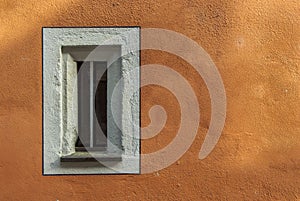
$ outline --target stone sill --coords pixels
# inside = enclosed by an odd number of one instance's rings
[[[122,161],[122,155],[118,153],[109,153],[105,151],[97,152],[93,152],[92,155],[88,152],[83,151],[81,152],[76,152],[70,155],[60,157],[60,162],[99,162],[103,161],[104,162],[115,162]]]

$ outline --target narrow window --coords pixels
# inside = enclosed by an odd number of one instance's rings
[[[139,94],[140,72],[139,66],[140,27],[103,27],[66,28],[43,28],[43,175],[68,174],[104,174],[131,173],[135,174],[140,172],[140,129],[136,126],[140,125],[140,98]]]
[[[107,146],[107,62],[89,62],[77,61],[77,69],[78,77],[77,81],[78,95],[78,136],[75,147],[76,151],[97,151],[106,150]]]

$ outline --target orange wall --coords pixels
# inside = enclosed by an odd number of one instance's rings
[[[0,200],[73,200],[247,200],[300,200],[300,87],[300,57],[300,4],[299,0],[243,1],[227,1],[205,0],[137,1],[125,0],[121,1],[103,0],[99,1],[71,0],[26,1],[0,0],[0,56],[1,60],[0,89]],[[153,27],[169,29],[184,34],[199,43],[211,56],[221,73],[227,93],[227,116],[225,128],[219,142],[210,156],[204,160],[197,160],[198,154],[209,124],[210,114],[210,101],[208,92],[202,79],[186,62],[170,54],[153,51],[142,51],[142,64],[160,63],[166,65],[176,70],[186,77],[199,97],[201,113],[201,121],[197,137],[189,151],[176,163],[169,167],[156,173],[144,175],[102,176],[42,176],[42,79],[41,26],[113,26],[139,25],[143,28]],[[165,89],[153,86],[147,86],[142,89],[142,126],[149,124],[148,110],[154,104],[159,104],[165,107],[169,118],[165,127],[157,137],[142,142],[142,152],[146,153],[160,149],[171,141],[179,126],[180,114],[178,103],[172,94]]]

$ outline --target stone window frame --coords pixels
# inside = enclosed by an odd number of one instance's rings
[[[43,175],[87,174],[140,174],[140,66],[140,27],[42,27],[43,43]],[[113,157],[116,152],[121,158],[121,160],[112,162],[104,162],[102,166],[85,162],[68,163],[67,165],[61,162],[64,157],[75,153],[74,144],[74,140],[76,136],[76,120],[72,120],[71,115],[75,116],[71,106],[70,99],[73,104],[71,88],[68,84],[74,85],[75,77],[74,70],[70,70],[74,64],[74,59],[72,53],[62,50],[74,47],[91,47],[98,46],[88,57],[102,58],[99,60],[111,63],[119,58],[120,61],[119,70],[120,77],[114,77],[117,73],[115,68],[108,68],[108,89],[112,94],[112,88],[121,77],[125,77],[133,72],[135,76],[130,76],[130,82],[123,80],[120,96],[121,104],[117,111],[120,119],[119,128],[120,132],[112,132],[108,131],[108,145],[106,153],[100,153],[100,157],[105,159]],[[112,114],[108,115],[108,127],[112,130],[118,128],[116,124],[111,124]],[[112,47],[118,47],[120,51],[110,51]],[[109,105],[111,100],[107,100]]]

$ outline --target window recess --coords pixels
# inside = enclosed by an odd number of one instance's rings
[[[61,158],[61,162],[69,162],[112,161],[122,160],[120,151],[122,148],[120,141],[121,131],[115,126],[113,118],[109,124],[107,118],[109,113],[108,108],[109,101],[108,96],[108,83],[111,83],[110,89],[114,88],[114,84],[120,75],[121,69],[121,65],[120,58],[116,57],[120,54],[120,46],[105,46],[101,47],[91,46],[77,46],[71,47],[67,46],[62,48],[64,63],[65,78],[66,78],[65,90],[66,106],[67,110],[64,117],[67,124],[65,129],[67,134],[69,130],[75,129],[76,135],[76,141],[74,142],[74,133],[73,140],[68,139],[65,144],[74,143],[75,151],[70,154],[64,154]],[[108,142],[112,142],[113,146],[118,146],[120,150],[114,151],[109,149]],[[111,76],[112,81],[108,82],[108,72],[115,75]],[[69,125],[71,121],[75,125]],[[110,133],[108,135],[108,129]]]

